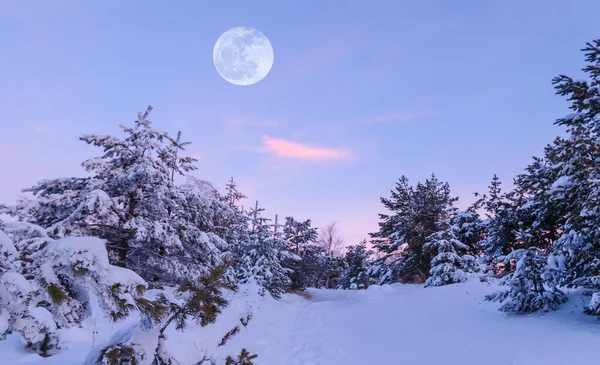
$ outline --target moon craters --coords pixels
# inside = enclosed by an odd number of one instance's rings
[[[268,38],[261,32],[253,28],[247,27],[235,27],[223,33],[216,42],[213,52],[213,59],[215,67],[220,75],[231,84],[247,86],[256,83],[264,78],[268,73],[272,67],[274,56],[272,47]]]

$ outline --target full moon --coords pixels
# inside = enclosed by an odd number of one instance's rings
[[[221,35],[216,42],[213,51],[213,61],[216,69],[220,76],[232,84],[244,86],[255,84],[264,78],[269,72],[272,66],[274,58],[273,49],[269,40],[263,33],[256,29],[249,27],[243,27],[239,26],[228,30]]]

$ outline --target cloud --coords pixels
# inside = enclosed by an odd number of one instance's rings
[[[363,124],[377,124],[395,122],[403,122],[415,120],[424,118],[436,114],[431,111],[422,111],[424,112],[406,113],[389,113],[371,117],[366,118],[356,121]]]
[[[265,135],[263,138],[263,145],[258,147],[243,147],[244,149],[261,153],[272,153],[281,158],[311,160],[321,160],[340,159],[348,157],[349,153],[343,150],[310,146],[279,138],[275,138]]]
[[[275,127],[279,126],[279,122],[274,120],[262,119],[258,119],[247,117],[234,116],[232,117],[227,117],[224,121],[225,126],[229,128],[254,127]]]

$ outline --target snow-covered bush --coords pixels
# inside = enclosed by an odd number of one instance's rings
[[[500,311],[519,313],[529,313],[537,311],[545,312],[556,309],[567,300],[566,295],[544,278],[547,260],[539,249],[535,247],[526,249],[517,250],[507,256],[508,260],[513,259],[517,259],[516,267],[515,271],[504,277],[501,283],[509,288],[506,290],[502,290],[486,296],[485,300],[492,301],[498,301],[502,303]]]
[[[96,365],[131,363],[138,365],[166,365],[174,363],[173,355],[169,351],[167,330],[172,326],[175,330],[184,331],[188,326],[190,321],[194,321],[202,327],[215,322],[217,317],[229,302],[224,295],[224,291],[235,291],[238,286],[226,280],[227,264],[221,264],[213,269],[209,274],[194,281],[185,281],[176,289],[174,298],[167,298],[162,292],[156,299],[170,309],[161,322],[157,324],[146,321],[117,333],[106,347],[90,352],[85,364]]]
[[[147,286],[146,282],[132,271],[114,266],[109,264],[104,241],[93,237],[69,237],[53,240],[43,234],[43,230],[30,224],[14,223],[4,223],[0,231],[3,248],[9,247],[11,242],[18,259],[24,265],[11,265],[4,254],[0,259],[0,267],[11,267],[0,275],[0,302],[2,306],[0,317],[0,336],[10,333],[19,333],[24,344],[46,357],[63,345],[60,337],[61,329],[82,325],[82,321],[91,314],[89,299],[91,293],[100,300],[102,309],[114,320],[122,319],[133,311],[140,311],[149,318],[159,320],[167,308],[160,304],[144,299],[142,295]],[[31,251],[32,245],[37,249]]]

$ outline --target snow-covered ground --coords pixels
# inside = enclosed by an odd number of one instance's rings
[[[363,291],[309,290],[313,298],[309,300],[293,294],[286,294],[281,300],[261,299],[255,295],[240,293],[234,298],[217,323],[201,329],[193,324],[186,333],[171,332],[169,336],[170,351],[182,365],[195,364],[206,352],[221,360],[228,354],[237,354],[242,347],[260,356],[255,360],[255,365],[331,365],[400,364],[555,365],[591,364],[598,360],[597,351],[600,340],[600,324],[595,318],[582,314],[582,298],[572,293],[569,302],[556,312],[521,316],[505,314],[497,311],[499,304],[482,301],[484,296],[496,288],[477,281],[464,284],[425,288],[421,286],[397,284],[371,287]],[[113,325],[97,318],[96,328],[88,321],[85,328],[71,331],[69,349],[55,356],[45,359],[33,354],[25,354],[14,336],[0,343],[0,364],[81,365],[92,346],[92,329],[99,331],[94,346],[99,346],[121,327],[131,324],[133,320]],[[249,324],[223,346],[217,346],[224,334],[240,323],[239,318],[250,312],[254,312]]]

